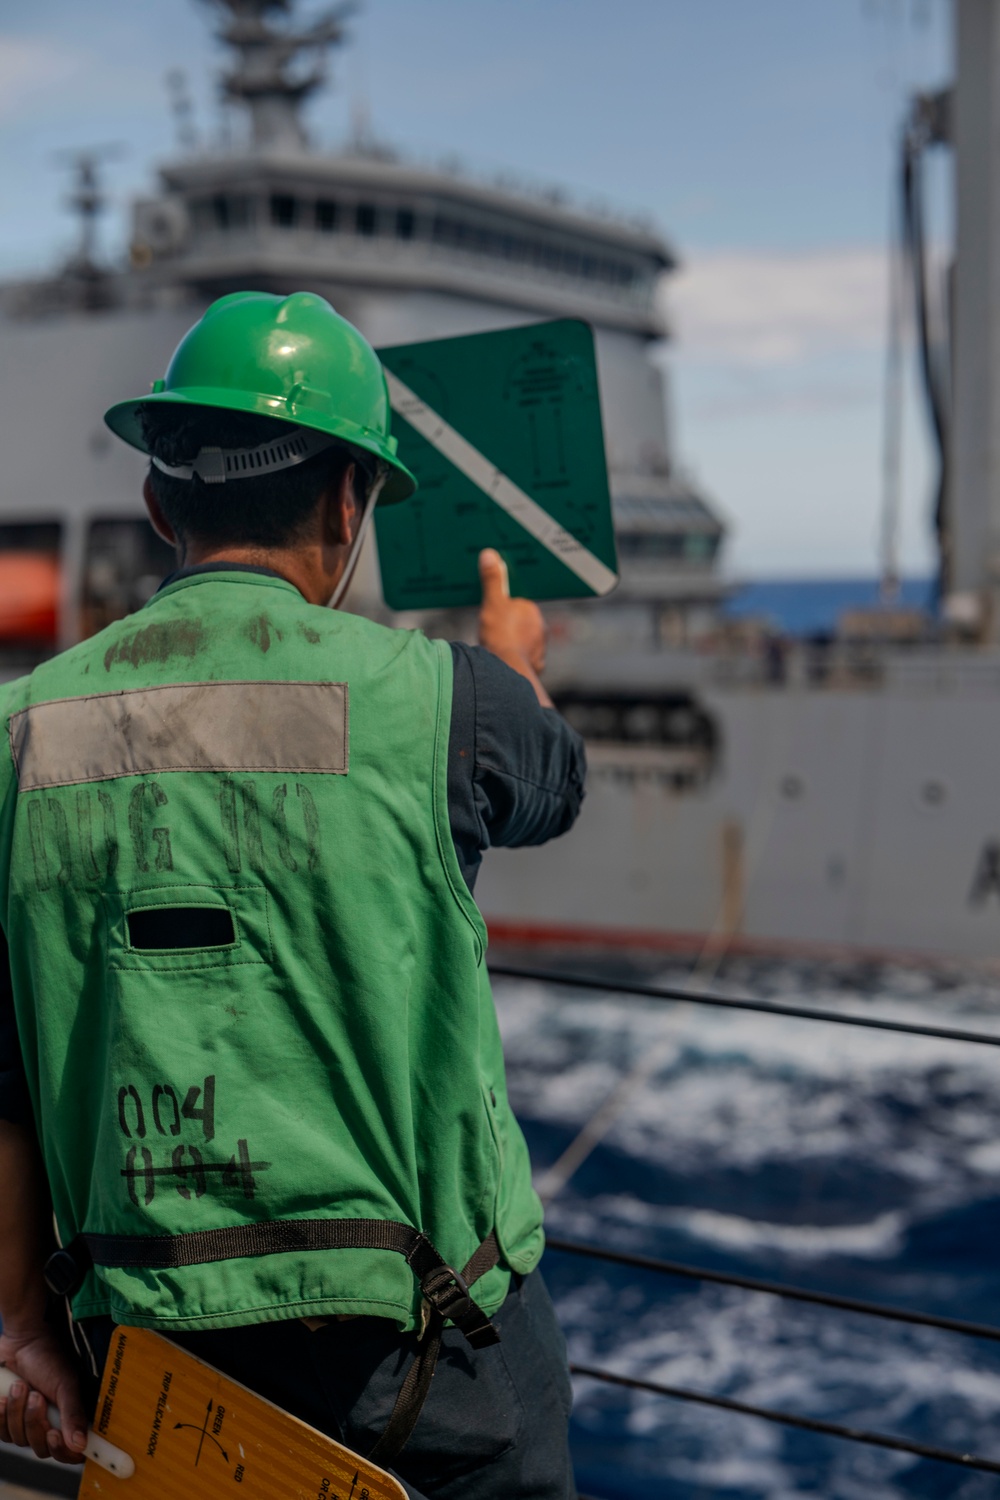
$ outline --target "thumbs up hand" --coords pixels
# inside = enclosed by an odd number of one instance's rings
[[[550,708],[552,702],[538,678],[545,665],[546,628],[540,609],[533,601],[510,597],[507,566],[499,553],[492,549],[484,549],[479,556],[479,570],[482,587],[482,600],[479,617],[479,639],[481,644],[530,681],[542,705]]]

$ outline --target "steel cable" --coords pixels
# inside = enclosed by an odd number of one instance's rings
[[[1000,1462],[886,1435],[758,1406],[728,1398],[626,1376],[588,1366],[570,1363],[571,1374],[627,1388],[708,1406],[850,1441],[879,1447],[988,1473],[1000,1474]]]
[[[925,1326],[967,1336],[1000,1341],[1000,1327],[910,1310],[829,1293],[815,1292],[799,1287],[626,1252],[621,1252],[546,1235],[546,1249],[689,1279],[706,1281],[854,1313],[920,1326]]]
[[[801,1019],[994,1047],[1000,1047],[1000,1035],[854,1015],[824,1009],[787,1005],[746,997],[734,998],[671,987],[657,987],[625,981],[527,969],[505,964],[490,964],[489,971],[492,976],[540,982],[607,993],[620,994],[661,1001],[684,1002],[731,1010],[755,1012],[782,1018]]]

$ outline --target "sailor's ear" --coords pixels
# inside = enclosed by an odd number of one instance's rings
[[[357,531],[361,513],[354,490],[355,464],[349,463],[335,486],[327,491],[324,498],[325,524],[328,542],[338,546],[349,546]]]
[[[149,475],[147,474],[143,486],[142,494],[152,526],[158,535],[171,546],[177,547],[176,534],[165,516],[155,495]]]

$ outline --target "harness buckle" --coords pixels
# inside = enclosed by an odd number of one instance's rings
[[[442,1318],[458,1323],[476,1309],[467,1284],[461,1274],[448,1265],[442,1265],[432,1269],[421,1279],[421,1289],[425,1297]]]
[[[500,1342],[500,1334],[473,1299],[463,1275],[447,1265],[441,1265],[426,1273],[420,1283],[426,1302],[445,1320],[451,1320],[461,1331],[472,1348],[479,1349]]]

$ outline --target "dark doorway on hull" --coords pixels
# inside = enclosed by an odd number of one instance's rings
[[[554,694],[556,706],[590,746],[600,750],[600,764],[593,767],[600,774],[650,777],[677,791],[692,791],[704,786],[714,773],[720,751],[720,733],[715,718],[692,693],[681,690],[656,693],[567,690]]]

